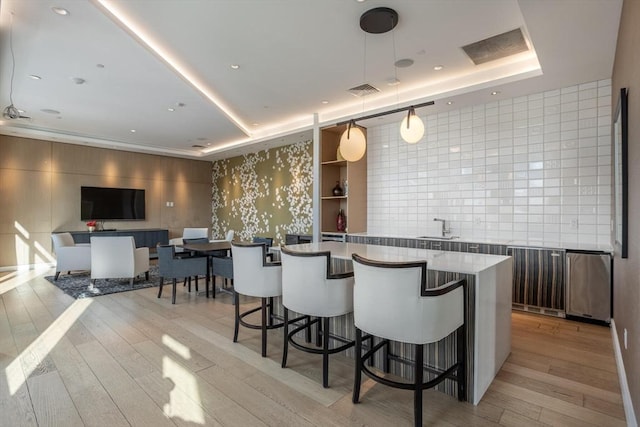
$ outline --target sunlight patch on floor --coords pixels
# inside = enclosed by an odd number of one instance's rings
[[[163,367],[162,369],[163,377],[173,382],[174,387],[169,394],[169,403],[165,404],[163,408],[164,414],[172,418],[176,417],[188,422],[204,424],[205,422],[197,381],[189,371],[169,357],[164,355],[162,363]]]
[[[57,319],[8,365],[5,371],[11,397],[23,386],[27,378],[36,370],[38,366],[47,356],[60,340],[84,312],[93,301],[90,299],[80,299],[73,302]]]

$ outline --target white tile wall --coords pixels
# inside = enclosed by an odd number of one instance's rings
[[[408,144],[401,139],[397,123],[368,128],[368,233],[413,236],[439,234],[439,224],[433,221],[434,217],[449,219],[454,235],[471,238],[590,244],[608,244],[610,240],[611,200],[611,81],[608,79],[433,115],[422,116],[426,129],[425,137],[416,144]]]

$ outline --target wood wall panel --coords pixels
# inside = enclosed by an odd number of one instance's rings
[[[135,228],[167,228],[172,237],[180,236],[184,227],[211,227],[211,162],[206,161],[182,159],[53,142],[27,139],[0,135],[0,199],[4,203],[0,213],[0,267],[40,263],[52,259],[50,237],[51,231],[74,230],[86,230],[85,221],[80,220],[80,186],[92,186],[136,188],[146,189],[146,219],[142,221],[114,221],[105,223],[106,228],[128,229]],[[165,206],[168,201],[174,201],[174,208]]]
[[[2,207],[0,211],[0,233],[16,233],[17,227],[23,227],[28,233],[49,231],[51,227],[51,172],[14,169],[0,169],[0,200],[2,200]]]
[[[28,170],[51,171],[51,142],[21,138],[3,135],[0,135],[1,146],[0,165],[0,169],[11,169]]]

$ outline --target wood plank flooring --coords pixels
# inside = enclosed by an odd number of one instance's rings
[[[230,296],[222,293],[214,300],[179,290],[176,306],[170,304],[170,292],[158,300],[153,288],[76,301],[42,278],[45,274],[33,272],[0,273],[0,426],[314,426],[410,426],[413,419],[412,393],[385,387],[368,380],[363,383],[361,403],[354,405],[351,401],[353,362],[342,355],[330,359],[330,389],[322,389],[320,358],[290,348],[287,369],[280,368],[282,331],[269,332],[268,358],[261,358],[259,331],[240,328],[239,343],[232,343],[233,309]],[[440,392],[428,391],[424,398],[424,424],[443,426],[589,426],[626,426],[609,328],[526,313],[512,313],[512,353],[478,406],[462,403]]]

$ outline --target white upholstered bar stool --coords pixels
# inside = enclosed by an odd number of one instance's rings
[[[235,322],[233,342],[237,342],[239,325],[252,329],[261,329],[261,351],[262,357],[266,357],[267,341],[267,330],[283,327],[283,323],[273,324],[273,298],[282,295],[282,271],[280,262],[267,262],[266,245],[262,243],[249,243],[231,242],[234,277]],[[261,305],[240,314],[240,299],[238,294],[261,298]],[[261,321],[260,325],[250,323],[244,320],[245,317],[261,310]]]
[[[345,315],[353,311],[353,272],[335,274],[331,272],[330,252],[312,252],[306,253],[290,251],[284,246],[281,250],[282,274],[282,302],[284,310],[284,346],[282,362],[282,368],[286,367],[288,348],[289,344],[302,351],[322,355],[323,361],[323,387],[328,388],[328,355],[343,351],[353,346],[355,342],[342,340],[337,337],[330,336],[330,319]],[[305,331],[307,335],[307,342],[310,343],[310,329],[315,324],[318,329],[316,347],[299,343],[294,336],[299,332]],[[303,316],[293,320],[289,320],[289,309]],[[339,341],[341,345],[331,348],[329,344],[330,340]],[[290,323],[302,323],[289,332]]]
[[[382,262],[370,260],[353,254],[354,279],[354,322],[356,329],[356,363],[352,403],[358,403],[359,399],[362,372],[377,382],[396,388],[414,390],[414,416],[415,426],[422,426],[422,391],[433,387],[448,378],[457,380],[459,400],[466,400],[466,327],[465,320],[466,280],[453,281],[435,288],[426,289],[427,266],[425,262]],[[384,366],[388,371],[389,346],[390,341],[413,344],[415,349],[413,383],[394,381],[378,374],[364,363],[382,348],[385,357]],[[428,380],[424,382],[424,345],[442,340],[457,330],[456,359],[447,368],[441,369]],[[369,345],[363,355],[363,340],[369,340]],[[380,342],[374,343],[373,337],[383,338]]]

